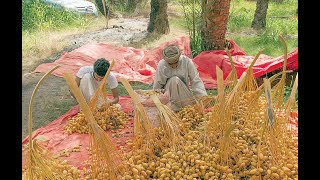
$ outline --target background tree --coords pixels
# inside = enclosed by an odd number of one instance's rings
[[[111,4],[112,1],[109,2],[109,3],[105,0],[95,0],[95,3],[99,12],[102,14],[107,16],[109,12],[109,8],[108,4]],[[105,15],[104,9],[105,8],[106,13]]]
[[[202,22],[201,11],[202,13],[201,5],[201,1],[197,0],[178,0],[179,5],[180,5],[184,15],[184,19],[185,27],[187,28],[190,39],[190,47],[192,51],[192,56],[194,57],[200,53],[203,50],[201,36]]]
[[[161,34],[165,34],[169,33],[170,29],[169,30],[169,25],[167,11],[167,0],[151,0],[150,5],[151,3],[150,19],[147,30],[149,31],[147,32],[155,32]]]
[[[220,50],[225,49],[226,45],[228,44],[226,40],[225,41],[225,36],[226,32],[230,6],[230,0],[202,0],[202,32],[201,30],[202,41],[204,49],[209,50]]]
[[[261,29],[266,27],[266,20],[268,5],[269,0],[257,0],[255,13],[254,15],[254,19],[253,19],[251,27],[257,30]]]
[[[141,11],[145,6],[147,2],[147,0],[136,0],[137,2],[135,6],[134,13],[133,11],[133,16],[139,15]]]

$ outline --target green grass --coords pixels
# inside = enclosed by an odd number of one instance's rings
[[[131,81],[132,82],[129,82],[133,89],[134,90],[140,90],[138,89],[145,90],[152,89],[152,86],[150,85],[139,82],[135,82]],[[123,84],[119,82],[118,86],[118,90],[119,96],[127,96],[129,95],[127,91],[123,85]],[[111,90],[108,89],[107,91],[110,95],[111,94]]]
[[[296,11],[298,4],[296,0],[291,2],[286,1],[282,3],[269,2],[266,20],[267,25],[266,29],[268,33],[272,33],[276,32],[284,35],[291,34],[298,34],[298,22],[297,18]],[[236,1],[231,1],[231,5],[229,13],[228,23],[227,28],[229,32],[241,32],[251,27],[251,25],[254,15],[256,7],[256,1],[251,1],[240,0]]]
[[[246,29],[251,26],[251,23],[253,19],[253,15],[255,10],[255,4],[251,2],[247,1],[242,1],[241,3],[233,1],[231,1],[230,7],[228,20],[227,29],[230,32],[240,32],[244,29]]]
[[[92,17],[81,15],[77,13],[66,11],[60,8],[55,8],[50,5],[45,4],[39,0],[23,0],[22,3],[22,52],[24,59],[31,58],[41,59],[46,57],[54,53],[61,51],[66,45],[58,35],[67,32],[76,32],[80,29],[85,29],[92,21]]]
[[[256,1],[236,0],[231,1],[227,27],[227,31],[226,38],[234,40],[248,55],[255,55],[260,49],[265,48],[264,54],[271,56],[279,56],[283,55],[283,48],[278,38],[279,34],[284,37],[288,46],[288,52],[298,47],[298,20],[296,12],[299,3],[295,0],[286,0],[282,3],[276,3],[270,0],[269,2],[266,20],[266,28],[258,31],[251,29],[251,24],[254,17],[256,6]],[[196,36],[195,40],[191,37],[190,42],[194,57],[204,50],[201,44],[200,36]],[[186,20],[181,27],[187,29],[192,29],[192,24],[190,20],[192,15],[191,4],[188,5],[184,4],[187,8],[184,9],[188,12]],[[197,18],[200,18],[200,13],[197,13]],[[182,5],[179,10],[183,12]],[[200,6],[199,1],[196,6]],[[186,2],[189,0],[182,0]]]
[[[255,55],[260,49],[265,48],[264,54],[275,57],[278,56],[283,55],[283,48],[278,38],[279,34],[285,38],[288,48],[288,52],[298,47],[298,21],[296,13],[297,5],[298,7],[297,1],[285,1],[282,3],[269,2],[266,20],[266,28],[259,31],[255,32],[251,29],[251,23],[253,19],[256,6],[256,1],[249,1],[239,0],[237,1],[232,1],[231,4],[230,13],[227,28],[227,32],[232,32],[226,37],[233,40],[249,55]]]
[[[228,38],[231,39],[236,42],[237,45],[246,52],[247,55],[251,56],[255,56],[258,52],[259,50],[264,48],[263,54],[270,55],[268,56],[275,57],[283,55],[284,51],[283,46],[275,35],[272,35],[266,34],[265,37],[259,37],[261,38],[253,37],[246,37],[235,35],[229,35]],[[293,39],[285,38],[285,39],[287,46],[288,52],[292,51],[293,50],[298,47],[297,44],[297,40]]]
[[[39,0],[30,1],[22,0],[22,31],[30,31],[28,32],[36,31],[52,31],[64,29],[66,27],[72,28],[73,27],[81,27],[86,25],[88,21],[86,17],[73,12],[66,11],[60,8],[55,8],[49,5],[45,4]]]

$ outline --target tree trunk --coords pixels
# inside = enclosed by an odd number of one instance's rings
[[[214,50],[224,50],[227,43],[225,39],[225,36],[226,32],[230,6],[230,0],[202,0],[202,32],[201,32],[203,48],[201,49]]]
[[[98,7],[96,7],[98,10],[102,15],[106,15],[106,17],[108,14],[110,9],[109,8],[108,3],[104,0],[95,0],[96,6]],[[103,2],[101,1],[104,1],[104,5],[103,7]],[[105,14],[104,10],[105,12],[106,10],[106,14]],[[105,7],[105,10],[104,9]]]
[[[169,25],[167,11],[167,0],[151,0],[150,4],[151,4],[150,20],[147,28],[148,32],[155,32],[161,34],[165,34],[169,33],[170,29],[169,30]]]
[[[253,19],[251,27],[257,30],[261,29],[266,27],[266,17],[267,13],[268,5],[269,0],[257,0],[255,13],[254,15],[254,19]]]

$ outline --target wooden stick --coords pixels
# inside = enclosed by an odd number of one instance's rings
[[[75,97],[78,102],[80,107],[84,114],[86,118],[86,119],[91,126],[93,125],[92,123],[96,122],[93,115],[91,110],[90,109],[90,108],[86,102],[86,101],[80,89],[77,85],[75,81],[70,73],[64,73],[63,76],[65,79]]]
[[[271,126],[272,128],[274,121],[274,115],[272,106],[271,89],[270,81],[268,79],[264,78],[263,78],[265,86],[265,91],[267,103],[267,111],[269,126]]]
[[[284,48],[284,58],[283,71],[286,71],[287,61],[287,45],[284,39],[280,34],[279,36],[278,36]]]
[[[242,85],[244,78],[245,80],[246,72],[243,72],[239,80],[234,88],[231,93],[228,99],[226,106],[227,107],[230,103],[233,98],[233,97],[237,91],[240,86],[241,85]]]
[[[38,155],[37,152],[38,151],[34,149],[32,137],[32,108],[34,100],[35,95],[37,92],[40,86],[49,75],[55,70],[61,66],[59,65],[57,65],[49,71],[40,79],[32,93],[29,104],[29,110],[28,121],[29,139],[29,168],[28,170],[29,174],[29,178],[31,179],[35,178],[33,176],[33,171],[32,167],[34,164],[35,163],[33,159]],[[47,172],[47,166],[46,167],[45,165],[41,167],[46,170],[42,171],[45,173]],[[50,177],[50,176],[51,175],[47,176]]]
[[[144,120],[146,123],[150,123],[150,120],[144,108],[133,89],[126,78],[122,77],[119,78],[119,79],[122,83],[128,92],[128,93],[132,99],[135,105],[135,106],[139,111],[141,114],[143,122]]]
[[[29,146],[31,150],[32,147],[32,108],[34,100],[34,97],[38,90],[40,86],[49,75],[55,70],[61,66],[59,65],[56,66],[49,71],[40,79],[32,93],[31,98],[29,104],[29,110],[28,121],[29,137]]]
[[[224,86],[223,73],[221,69],[217,66],[216,67],[217,80],[218,90],[218,101],[221,102],[222,102],[222,100],[224,96]]]
[[[259,51],[256,55],[254,59],[251,63],[249,67],[246,71],[249,71],[250,68],[251,70],[253,66],[262,52],[265,50],[263,49],[259,50]]]

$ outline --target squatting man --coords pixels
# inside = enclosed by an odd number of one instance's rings
[[[162,53],[163,57],[159,62],[156,69],[156,72],[153,84],[153,90],[164,93],[168,91],[169,99],[171,105],[171,109],[175,112],[188,105],[192,105],[193,104],[202,97],[207,95],[203,82],[200,78],[197,70],[194,64],[191,59],[184,55],[181,55],[181,50],[175,45],[169,45],[163,49]]]
[[[81,91],[87,103],[89,103],[91,99],[94,95],[99,86],[107,72],[110,65],[109,61],[104,58],[100,58],[95,61],[93,65],[89,66],[84,66],[80,68],[76,75],[75,80]],[[110,105],[115,105],[119,108],[121,108],[120,104],[118,104],[119,100],[118,89],[117,90],[118,84],[118,82],[115,76],[111,71],[106,80],[106,85],[108,89],[109,87],[111,91],[113,96],[113,99],[111,99],[107,98],[107,102],[104,102],[103,97],[100,95],[97,102],[97,106],[100,107],[104,104],[107,103]],[[72,93],[70,94],[74,97]]]

